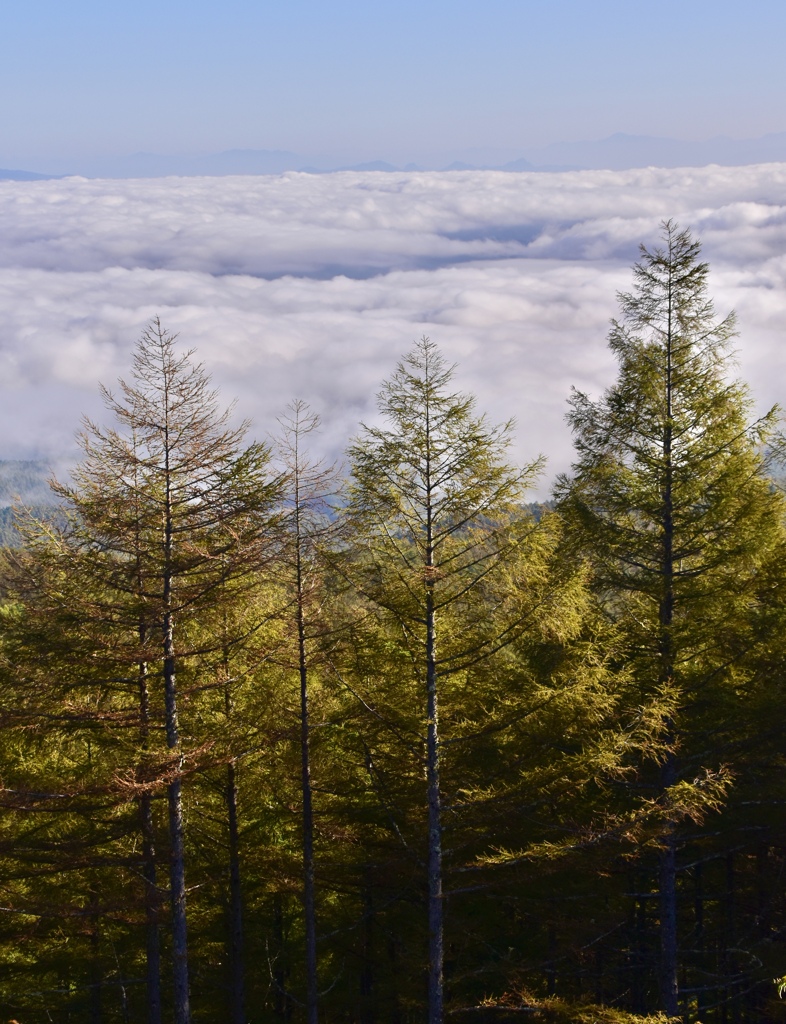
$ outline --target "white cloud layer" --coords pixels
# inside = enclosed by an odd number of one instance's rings
[[[128,369],[132,347],[146,321],[156,314],[206,363],[227,402],[237,396],[239,412],[252,418],[258,436],[275,427],[275,416],[292,397],[304,397],[323,415],[323,449],[336,455],[362,419],[373,418],[376,387],[415,339],[427,333],[459,367],[459,385],[478,394],[479,406],[495,419],[517,418],[515,457],[524,462],[543,452],[549,456],[548,477],[570,464],[570,437],[563,418],[571,384],[598,393],[615,372],[604,341],[617,290],[628,286],[639,242],[657,243],[660,221],[671,216],[701,237],[712,268],[711,287],[720,313],[734,306],[739,313],[741,375],[751,383],[759,407],[786,399],[786,164],[751,167],[529,174],[491,172],[304,175],[97,181],[0,182],[0,457],[68,457],[81,411],[100,416],[96,381],[110,384]]]

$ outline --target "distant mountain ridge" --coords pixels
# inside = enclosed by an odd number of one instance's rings
[[[89,177],[122,178],[142,178],[176,176],[276,175],[291,171],[310,173],[330,173],[344,170],[387,172],[430,170],[462,171],[492,169],[510,171],[624,170],[650,166],[673,168],[705,166],[711,164],[730,166],[786,161],[786,131],[743,140],[720,136],[698,142],[662,137],[616,133],[603,139],[555,143],[536,149],[522,148],[520,157],[503,163],[455,159],[437,166],[425,168],[413,163],[400,167],[383,160],[374,160],[351,164],[337,164],[325,159],[315,159],[284,150],[233,149],[218,153],[199,156],[169,156],[151,153],[136,153],[126,158],[91,162],[80,168],[75,165],[73,172]],[[64,176],[20,170],[0,170],[0,179],[30,181]]]
[[[48,463],[38,460],[0,460],[0,509],[7,508],[18,502],[27,506],[53,506],[58,504],[58,500],[49,487],[51,469]]]
[[[22,170],[0,169],[0,180],[26,181],[43,180],[47,180],[54,176]]]
[[[43,521],[57,521],[60,514],[58,510],[59,501],[49,487],[51,469],[48,463],[38,460],[0,460],[0,547],[17,547],[22,543],[22,538],[16,527],[15,505],[20,505],[31,513],[35,519]]]

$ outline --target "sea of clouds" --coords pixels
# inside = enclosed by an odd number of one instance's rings
[[[702,238],[718,313],[736,308],[739,319],[739,374],[751,384],[758,409],[786,398],[786,163],[754,166],[530,174],[495,172],[285,174],[281,176],[0,182],[0,457],[69,459],[81,413],[101,418],[97,387],[127,373],[135,341],[147,321],[158,315],[205,364],[227,402],[236,397],[238,413],[251,418],[255,435],[264,438],[289,400],[302,397],[323,417],[320,451],[336,456],[362,420],[374,420],[377,388],[416,338],[426,333],[456,363],[458,388],[474,392],[493,421],[516,417],[514,458],[525,462],[544,452],[550,459],[543,485],[571,462],[571,439],[563,417],[572,384],[597,395],[613,380],[614,366],[605,341],[618,290],[627,288],[640,243],[657,244],[660,221],[672,217]]]

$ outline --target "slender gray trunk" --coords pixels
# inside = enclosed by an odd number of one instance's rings
[[[666,403],[663,445],[664,476],[662,483],[662,586],[659,612],[660,628],[660,666],[659,681],[664,684],[672,683],[674,674],[674,653],[672,632],[675,600],[674,585],[673,461],[672,358],[673,334],[671,284],[668,299],[666,387]],[[670,822],[661,845],[659,871],[660,947],[660,1009],[669,1016],[678,1015],[678,974],[676,862],[677,842],[675,823]],[[661,785],[662,793],[677,782],[677,762],[675,753],[669,753],[662,768]],[[673,744],[676,738],[674,724],[670,722],[668,740]]]
[[[660,978],[661,1010],[668,1016],[678,1016],[678,957],[677,934],[676,838],[673,826],[669,826],[668,831],[662,842],[659,871],[660,947]],[[671,765],[665,765],[663,775],[664,788],[677,780]]]
[[[160,899],[157,884],[155,852],[155,841],[151,793],[143,792],[139,799],[139,811],[142,840],[143,874],[145,886],[146,942],[146,997],[147,1009],[146,1016],[148,1024],[161,1024],[160,939]],[[143,751],[147,749],[149,733],[149,698],[147,664],[143,662],[139,664],[139,691],[140,727]],[[140,626],[140,640],[144,644],[145,628]]]
[[[172,922],[172,945],[175,1024],[190,1024],[191,1017],[190,1008],[187,945],[184,834],[182,807],[182,786],[179,777],[168,786],[168,799],[170,842],[170,891]]]
[[[436,638],[433,594],[429,588],[427,595],[427,785],[428,811],[428,901],[429,955],[428,1016],[429,1024],[443,1024],[443,965],[444,959],[443,936],[442,855],[442,840],[440,777],[440,756],[438,722],[437,677],[435,660],[436,654]]]
[[[160,895],[157,882],[157,871],[155,849],[155,834],[151,792],[143,791],[139,801],[139,811],[142,845],[145,911],[146,921],[146,1016],[147,1024],[162,1024],[160,927]],[[140,738],[143,757],[149,749],[150,725],[149,665],[145,659],[145,648],[148,637],[148,625],[141,611],[138,627],[140,658],[138,666],[139,715]],[[137,505],[135,521],[136,579],[140,601],[144,592],[144,576],[142,560],[141,511]]]
[[[443,940],[442,839],[440,778],[440,761],[436,657],[436,634],[433,589],[429,581],[426,597],[427,711],[427,789],[428,811],[428,904],[429,950],[428,1013],[429,1024],[443,1024],[443,969],[444,957]],[[429,566],[433,562],[429,556]]]
[[[242,880],[241,881],[237,770],[234,760],[227,763],[226,797],[229,849],[229,947],[228,951],[230,992],[230,1024],[246,1024],[245,1003],[245,965]],[[223,659],[224,679],[224,699],[227,728],[231,728],[233,705],[230,683],[230,652],[228,638],[228,621],[225,607],[223,617],[224,640]]]
[[[186,908],[184,829],[182,802],[182,784],[180,774],[182,759],[180,752],[172,620],[171,614],[166,613],[164,624],[165,649],[164,672],[167,742],[170,749],[178,751],[179,755],[176,768],[177,774],[167,789],[170,844],[170,886],[174,1003],[174,1024],[190,1024],[191,1019],[189,989]]]
[[[307,1024],[317,1024],[318,1016],[317,958],[316,940],[313,813],[312,787],[310,772],[310,744],[308,696],[308,677],[305,644],[305,631],[301,595],[298,597],[298,625],[301,710],[301,760],[303,819],[303,889],[306,953],[306,1014]]]
[[[229,928],[230,932],[230,944],[231,1024],[245,1024],[244,945],[241,876],[239,852],[238,796],[235,766],[231,761],[227,766],[227,785],[226,789],[229,835],[230,898]]]
[[[139,808],[142,837],[143,859],[143,875],[145,882],[146,948],[146,984],[147,1020],[148,1024],[161,1024],[160,941],[159,918],[160,899],[157,885],[152,808],[152,799],[150,793],[144,793],[139,799]]]
[[[177,752],[176,775],[167,790],[170,845],[170,889],[173,973],[174,1024],[191,1024],[187,942],[184,830],[181,773],[183,761],[179,730],[174,639],[173,598],[173,533],[169,425],[169,396],[167,391],[166,402],[167,422],[165,428],[165,499],[163,597],[163,666],[167,744],[169,749]]]
[[[432,499],[430,415],[427,408],[426,417],[427,448],[425,482],[427,492],[425,569],[426,599],[426,678],[427,700],[427,741],[426,762],[428,817],[428,916],[429,938],[428,1013],[428,1024],[443,1024],[444,971],[442,867],[442,834],[440,776],[440,749],[439,736],[436,650],[437,644],[434,586],[434,535]]]
[[[298,647],[298,667],[300,687],[300,735],[301,759],[303,903],[305,939],[306,1011],[306,1024],[318,1024],[318,970],[316,936],[313,793],[311,777],[308,657],[306,633],[304,568],[303,564],[304,546],[302,519],[301,463],[299,446],[300,436],[297,430],[294,436],[294,544],[296,603],[296,619]]]

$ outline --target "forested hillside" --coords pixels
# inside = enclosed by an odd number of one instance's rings
[[[497,424],[454,388],[450,351],[423,337],[379,385],[379,422],[348,439],[346,477],[309,455],[318,421],[303,401],[291,402],[270,445],[252,442],[224,409],[204,367],[155,319],[139,340],[130,377],[104,393],[108,427],[87,423],[71,482],[52,485],[57,515],[17,512],[12,534],[3,533],[0,780],[0,1011],[16,1022],[407,1024],[459,1021],[627,1024],[675,1019],[713,1024],[786,1021],[777,981],[786,974],[786,849],[783,708],[786,691],[786,504],[769,459],[783,458],[779,409],[755,420],[747,387],[734,379],[730,346],[736,322],[715,314],[697,241],[668,222],[659,247],[643,249],[609,336],[618,376],[600,399],[576,392],[569,403],[576,462],[546,505],[534,505],[530,489],[545,467],[508,461],[512,424]],[[40,479],[30,466],[6,463],[0,486],[22,491]]]
[[[0,460],[0,546],[18,546],[22,541],[15,524],[16,520],[14,505],[23,505],[40,518],[53,515],[52,509],[56,504],[56,499],[49,486],[50,470],[45,462],[33,460],[22,461],[16,460]]]

